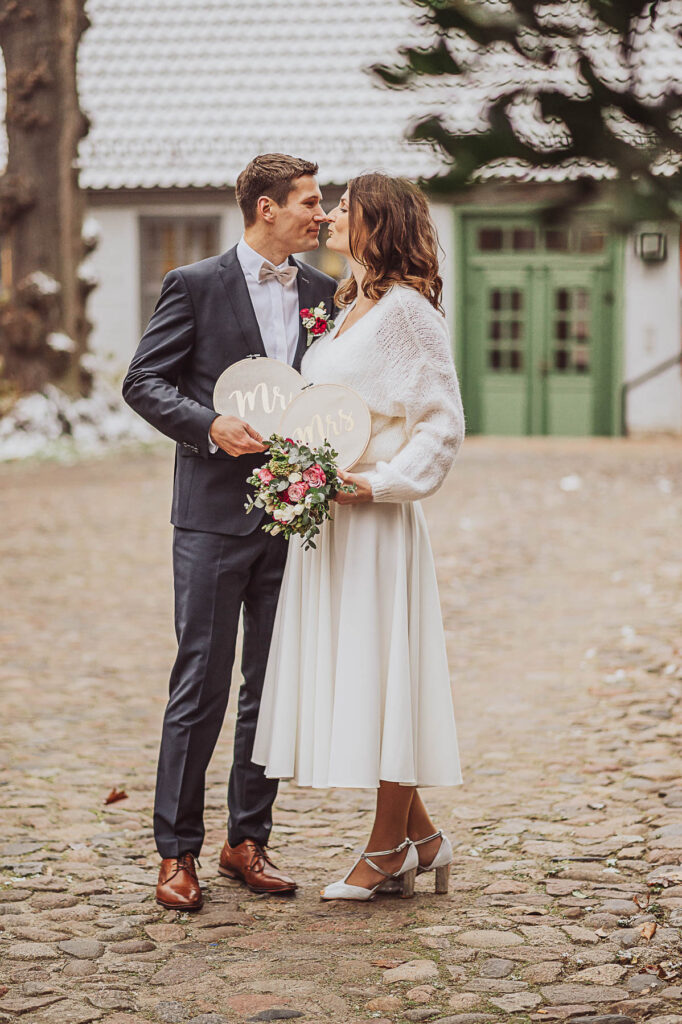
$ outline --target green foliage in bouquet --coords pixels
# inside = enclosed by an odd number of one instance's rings
[[[274,535],[282,533],[287,540],[294,534],[303,537],[305,549],[317,547],[312,538],[320,532],[320,524],[331,517],[331,501],[338,492],[354,493],[355,485],[347,485],[339,478],[337,463],[338,454],[327,441],[316,449],[273,433],[269,440],[269,460],[246,479],[256,489],[255,497],[249,496],[244,506],[247,514],[255,508],[263,508],[270,520],[263,525],[263,530]]]

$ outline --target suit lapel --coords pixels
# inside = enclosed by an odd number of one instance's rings
[[[219,264],[219,274],[228,299],[231,304],[246,347],[250,353],[265,356],[266,352],[243,272],[236,254],[236,245],[223,255]]]
[[[290,257],[289,263],[298,267],[298,274],[296,279],[298,292],[299,329],[298,342],[293,366],[295,370],[300,370],[301,361],[307,349],[307,331],[300,318],[300,310],[315,304],[315,299],[312,293],[312,283],[305,264]]]

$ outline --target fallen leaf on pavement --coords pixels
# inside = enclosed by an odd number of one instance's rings
[[[648,940],[652,938],[656,931],[657,925],[655,922],[646,922],[641,925],[639,929],[640,933],[644,938]]]
[[[658,975],[662,979],[667,981],[678,978],[682,976],[682,961],[665,961],[657,965],[651,965],[656,966]]]
[[[115,786],[109,794],[105,800],[103,804],[107,805],[120,800],[127,798],[127,793],[123,790],[117,790]]]

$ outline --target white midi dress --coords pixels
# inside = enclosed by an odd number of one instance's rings
[[[303,786],[376,788],[381,780],[420,786],[460,784],[461,778],[456,729],[436,575],[424,514],[418,498],[436,490],[451,465],[463,436],[463,413],[444,321],[427,301],[411,289],[395,286],[368,313],[336,339],[343,316],[334,330],[313,344],[303,360],[302,374],[313,383],[337,382],[350,385],[362,394],[372,413],[372,437],[361,463],[352,471],[368,475],[375,501],[354,505],[333,505],[333,520],[323,524],[316,549],[305,551],[299,538],[291,538],[272,636],[252,759],[265,767],[267,777],[291,779]]]

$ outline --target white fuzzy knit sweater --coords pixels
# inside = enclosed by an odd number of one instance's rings
[[[449,471],[464,437],[464,418],[458,382],[452,359],[449,335],[445,320],[426,298],[410,287],[395,285],[362,318],[336,338],[346,313],[342,313],[332,331],[315,341],[303,358],[301,372],[309,383],[342,383],[356,390],[369,406],[372,424],[370,441],[360,463],[353,467],[353,473],[361,473],[369,480],[375,501],[400,502],[419,500],[436,491]]]

